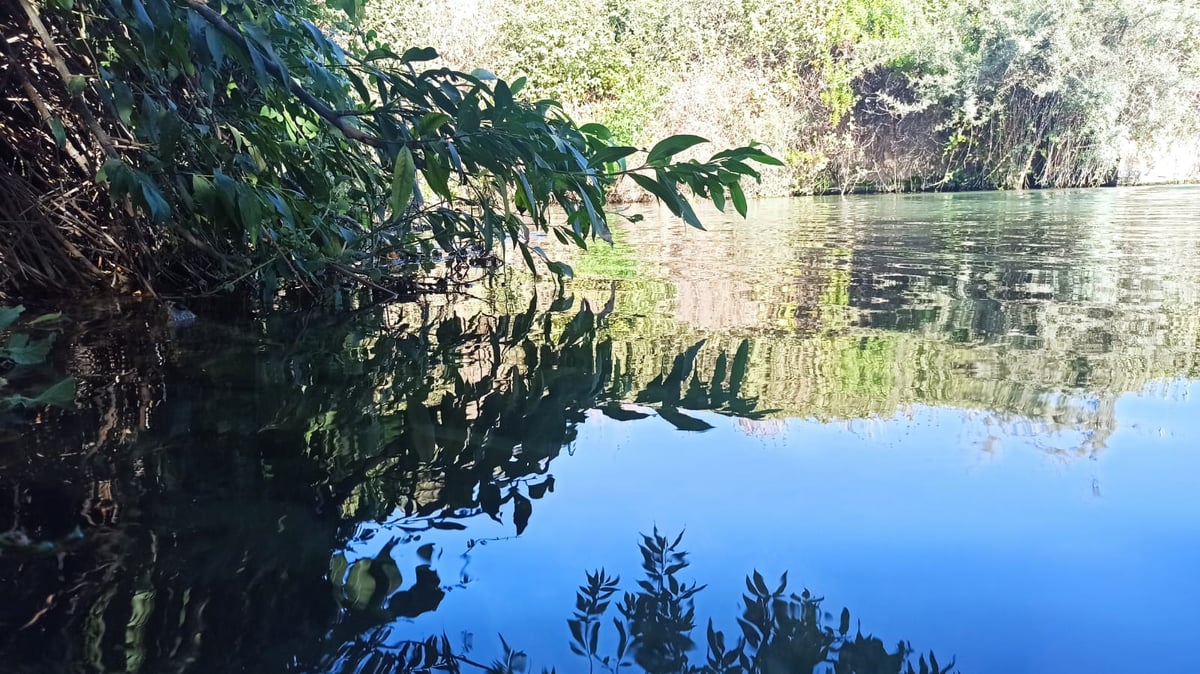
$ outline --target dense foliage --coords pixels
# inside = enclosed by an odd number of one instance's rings
[[[561,241],[586,247],[593,238],[608,239],[607,191],[618,176],[629,175],[692,225],[700,224],[681,189],[746,212],[739,179],[758,175],[747,161],[775,162],[753,145],[717,153],[706,161],[674,162],[676,154],[707,141],[691,134],[665,138],[642,156],[634,146],[614,146],[609,130],[600,124],[576,124],[554,100],[527,98],[522,77],[508,82],[482,70],[467,72],[426,65],[439,54],[420,44],[405,49],[355,33],[356,2],[336,11],[304,0],[230,1],[172,0],[3,0],[0,17],[9,57],[0,76],[21,86],[0,111],[0,173],[15,188],[0,204],[0,288],[69,287],[123,279],[132,286],[214,289],[248,278],[290,278],[314,286],[347,280],[391,291],[398,272],[442,262],[459,274],[472,262],[494,265],[493,255],[514,251],[532,268],[538,255],[557,275],[571,272],[530,241],[530,229],[552,232]]]
[[[1167,0],[588,0],[567,4],[541,0],[422,0],[376,0],[367,6],[370,26],[389,38],[435,44],[451,62],[487,62],[504,74],[528,74],[538,91],[600,119],[630,143],[685,127],[720,142],[752,131],[787,161],[787,168],[766,175],[761,191],[772,194],[867,189],[1004,188],[1098,185],[1121,179],[1135,180],[1183,139],[1193,143],[1200,132],[1200,4]],[[441,23],[448,12],[464,30],[444,31]]]

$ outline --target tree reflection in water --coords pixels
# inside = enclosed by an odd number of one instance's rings
[[[908,642],[900,642],[891,651],[876,637],[863,635],[860,626],[853,628],[850,610],[843,608],[836,622],[821,609],[823,600],[805,589],[799,594],[788,591],[787,574],[771,585],[757,571],[747,578],[742,613],[737,617],[738,633],[728,635],[708,620],[699,646],[693,636],[699,630],[692,599],[706,587],[680,577],[688,566],[687,553],[681,548],[682,534],[672,540],[656,531],[642,537],[643,578],[624,591],[619,578],[599,570],[586,574],[586,583],[577,591],[575,612],[567,622],[571,651],[587,660],[588,672],[644,672],[648,674],[788,674],[816,672],[834,674],[949,674],[955,664],[940,665],[934,653],[917,653]],[[386,646],[381,629],[363,639],[343,644],[328,671],[382,674],[405,672],[484,670],[492,674],[514,674],[536,671],[532,655],[513,647],[500,635],[500,657],[489,664],[476,661],[444,635]]]
[[[710,367],[696,367],[698,344],[682,351],[648,384],[637,384],[597,329],[605,314],[557,297],[545,310],[535,297],[525,311],[511,315],[458,315],[418,306],[368,306],[334,315],[268,312],[247,323],[201,322],[178,332],[126,307],[120,320],[77,321],[52,361],[79,381],[78,410],[44,413],[0,439],[0,526],[7,527],[0,550],[0,670],[20,672],[395,672],[470,667],[445,636],[397,647],[384,645],[382,625],[437,609],[446,590],[429,563],[402,574],[392,552],[403,545],[428,558],[421,531],[467,528],[474,518],[506,519],[518,535],[531,525],[536,503],[555,488],[549,468],[591,409],[618,419],[643,417],[650,408],[681,430],[702,430],[709,425],[681,410],[708,410],[761,420],[764,413],[742,390],[750,351],[747,342],[715,354]],[[880,642],[825,625],[818,598],[771,590],[755,576],[737,636],[708,631],[706,650],[695,647],[691,597],[700,588],[678,580],[687,563],[677,545],[655,534],[642,542],[648,574],[632,593],[617,597],[617,581],[602,571],[590,575],[567,631],[594,670],[634,664],[647,671],[791,671],[826,662],[838,672],[897,672],[908,665],[908,646],[888,652]],[[405,533],[370,558],[348,561],[342,551],[362,523],[397,520]],[[519,671],[528,658],[502,644],[502,671]]]

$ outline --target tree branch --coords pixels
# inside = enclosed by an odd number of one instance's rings
[[[55,42],[42,21],[38,10],[30,4],[29,0],[19,0],[19,3],[26,14],[31,25],[41,40],[47,53],[60,76],[65,86],[70,86],[71,78],[76,76],[71,72]],[[99,143],[107,157],[115,157],[116,153],[110,136],[100,125],[88,106],[83,93],[73,95],[78,111],[84,119],[85,124]]]
[[[24,91],[28,99],[37,111],[39,116],[48,128],[52,123],[53,117],[47,105],[33,84],[24,68],[17,62],[7,44],[2,42],[5,52],[11,60],[13,74]],[[95,172],[76,147],[73,139],[67,138],[62,148],[68,156],[81,170],[85,176],[92,176]]]
[[[385,141],[346,123],[342,115],[307,91],[283,72],[281,68],[273,59],[264,58],[265,69],[293,95],[316,114],[339,131],[347,138],[375,147],[383,147],[387,145]],[[211,7],[203,0],[181,0],[185,6],[196,12],[211,25],[241,48],[248,52],[256,47],[250,44],[238,28],[231,24],[216,10]]]

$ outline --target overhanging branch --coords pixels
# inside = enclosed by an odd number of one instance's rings
[[[273,59],[265,58],[264,63],[266,71],[287,88],[290,93],[320,117],[343,134],[347,138],[375,147],[383,147],[387,145],[385,141],[347,123],[344,117],[325,103],[307,91],[283,72],[281,68]],[[221,33],[247,52],[255,48],[237,28],[226,20],[220,13],[202,0],[182,0],[184,5],[198,14]]]

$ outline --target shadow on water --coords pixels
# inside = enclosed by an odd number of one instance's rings
[[[474,517],[504,521],[517,536],[529,526],[540,501],[555,488],[549,466],[572,441],[588,410],[597,409],[616,419],[638,419],[653,411],[683,431],[710,427],[682,410],[705,409],[759,419],[764,411],[741,391],[749,354],[747,344],[716,353],[711,369],[694,367],[700,343],[683,350],[647,384],[639,384],[613,357],[613,342],[596,331],[612,309],[534,297],[524,312],[460,315],[461,307],[410,305],[372,306],[338,314],[271,312],[249,321],[202,321],[181,331],[165,324],[154,312],[138,305],[70,325],[50,364],[74,375],[79,389],[75,409],[41,409],[0,437],[0,525],[6,530],[0,556],[0,670],[27,672],[419,671],[467,666],[465,656],[441,638],[399,649],[375,641],[387,623],[438,609],[445,584],[430,564],[400,569],[392,552],[399,546],[415,548],[418,560],[430,554],[422,532],[467,528]],[[708,634],[708,653],[694,647],[690,595],[700,589],[678,581],[684,553],[657,535],[644,539],[648,577],[620,602],[617,622],[605,615],[617,582],[601,571],[591,577],[563,639],[574,637],[593,665],[604,665],[596,633],[600,622],[621,634],[607,667],[623,659],[650,671],[779,671],[778,658],[815,658],[814,663],[864,657],[898,672],[909,654],[823,625],[817,598],[765,591],[760,578],[751,583],[741,637]],[[400,534],[373,556],[348,562],[342,550],[361,523],[387,519]],[[503,646],[511,670],[518,654]]]

